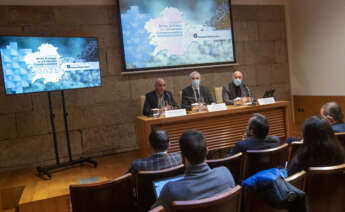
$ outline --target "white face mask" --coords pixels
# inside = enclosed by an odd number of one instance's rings
[[[242,80],[240,79],[234,79],[233,81],[235,86],[240,86],[242,82]]]
[[[192,80],[192,87],[195,88],[199,88],[200,82],[200,80]]]

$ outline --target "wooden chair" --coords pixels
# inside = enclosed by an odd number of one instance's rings
[[[171,211],[174,212],[230,212],[240,212],[241,198],[241,186],[237,185],[237,186],[230,190],[222,193],[216,196],[199,200],[181,201],[172,201]]]
[[[307,181],[306,190],[308,197],[310,209],[311,212],[341,212],[345,211],[345,163],[337,166],[321,167],[310,167],[307,172]]]
[[[101,211],[105,212],[118,211],[136,211],[134,197],[133,198],[132,176],[131,174],[127,174],[118,178],[104,182],[90,184],[78,185],[70,185],[70,194],[73,212],[88,212]]]
[[[240,184],[240,183],[242,179],[242,170],[243,166],[244,156],[242,153],[238,153],[236,154],[225,158],[213,160],[208,160],[206,161],[211,168],[220,167],[218,166],[223,166],[227,167],[232,174],[236,183],[236,184]]]
[[[178,166],[167,169],[152,171],[139,171],[137,175],[136,182],[136,187],[137,197],[138,203],[142,209],[146,211],[150,209],[156,199],[155,195],[155,191],[153,189],[153,185],[151,181],[174,176],[185,173],[184,172],[184,165],[179,165],[181,166]]]
[[[341,132],[343,133],[335,133],[335,135],[337,138],[342,147],[343,147],[343,148],[345,152],[345,132]]]
[[[268,149],[260,150],[247,150],[244,157],[244,161],[243,174],[242,173],[243,179],[244,179],[254,174],[259,171],[271,168],[280,167],[285,167],[285,164],[288,160],[288,155],[289,153],[288,148],[288,144],[284,144],[277,147]]]
[[[145,100],[146,97],[144,96],[140,96],[138,99],[137,106],[138,104],[138,112],[137,110],[138,114],[143,115],[143,111]]]
[[[148,211],[149,212],[164,212],[165,211],[163,206],[159,205],[161,206],[158,206]]]
[[[214,89],[216,101],[217,105],[219,103],[223,103],[222,95],[222,91],[223,87],[215,87]]]
[[[255,191],[254,191],[249,188],[244,188],[243,204],[243,212],[288,212],[288,210],[286,209],[281,209],[273,208],[269,205],[261,198],[257,195]],[[304,191],[306,182],[307,175],[306,171],[301,171],[287,178],[286,177],[286,181],[290,183],[299,189]]]
[[[293,158],[299,148],[303,145],[303,141],[293,141],[295,142],[291,142],[291,144],[289,146],[289,161]]]

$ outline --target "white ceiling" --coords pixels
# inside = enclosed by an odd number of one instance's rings
[[[0,5],[23,5],[40,6],[44,6],[63,5],[114,5],[116,0],[0,0]],[[288,0],[232,0],[232,4],[235,5],[286,5],[286,4]]]

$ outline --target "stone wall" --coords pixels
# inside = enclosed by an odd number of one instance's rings
[[[167,86],[174,94],[180,104],[179,91],[190,83],[188,77],[191,70],[159,73],[152,73],[121,76],[122,63],[121,58],[121,49],[117,10],[116,6],[94,6],[22,7],[18,6],[14,7],[2,6],[0,10],[0,35],[83,36],[95,36],[99,37],[102,78],[102,88],[96,88],[65,91],[65,98],[69,115],[68,117],[73,156],[77,158],[81,155],[96,156],[137,149],[135,130],[135,118],[138,112],[138,97],[153,89],[153,84],[156,77],[164,77],[167,82]],[[278,99],[290,100],[289,70],[288,66],[284,6],[233,6],[233,19],[235,32],[236,54],[240,65],[235,67],[205,69],[200,71],[202,75],[202,83],[210,88],[223,85],[231,81],[231,75],[234,70],[239,70],[244,73],[245,81],[257,96],[262,96],[265,89],[275,88]],[[0,170],[12,169],[30,166],[53,164],[55,158],[49,117],[47,93],[41,93],[12,96],[4,96],[4,89],[0,89]],[[67,157],[60,92],[53,92],[52,97],[54,110],[56,118],[56,126],[60,155],[65,161]],[[0,87],[4,86],[1,78]]]

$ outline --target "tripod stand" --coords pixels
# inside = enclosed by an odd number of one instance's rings
[[[95,167],[97,167],[97,162],[88,157],[87,158],[81,157],[80,159],[76,160],[72,160],[72,157],[70,141],[68,127],[67,118],[68,114],[66,111],[64,93],[63,89],[61,92],[63,110],[66,139],[68,152],[69,161],[68,162],[60,163],[60,161],[57,142],[55,124],[55,120],[54,122],[55,115],[53,111],[51,100],[51,94],[52,93],[48,92],[48,97],[50,116],[51,124],[52,128],[52,132],[54,144],[54,148],[56,160],[56,164],[54,165],[47,166],[43,167],[37,167],[38,175],[40,177],[44,179],[50,179],[52,178],[51,171],[54,170],[72,166],[78,164],[83,164],[84,162],[92,164]],[[47,178],[43,177],[47,175]]]

